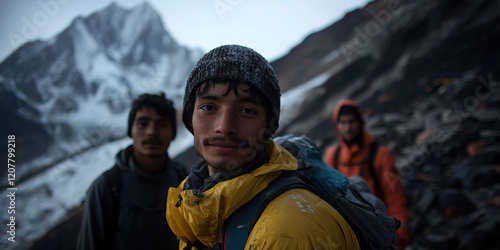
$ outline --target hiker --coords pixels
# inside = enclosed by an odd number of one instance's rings
[[[172,103],[163,93],[159,95],[149,94],[143,94],[133,101],[128,120],[128,136],[133,139],[133,144],[117,153],[115,165],[96,179],[90,187],[88,191],[84,207],[84,213],[76,249],[174,249],[178,247],[178,241],[169,228],[165,218],[165,211],[166,195],[170,187],[177,186],[187,175],[186,169],[182,166],[169,158],[167,150],[176,135],[176,113]]]
[[[226,246],[228,239],[221,240],[235,230],[226,230],[226,226],[235,215],[251,200],[258,197],[267,186],[285,172],[297,169],[297,160],[287,151],[271,139],[279,125],[280,105],[280,89],[274,71],[266,59],[252,49],[237,45],[224,45],[209,52],[200,59],[190,74],[185,91],[182,119],[186,127],[194,136],[195,149],[203,160],[193,167],[187,179],[177,188],[170,188],[168,195],[166,216],[170,227],[180,240],[180,249],[239,249]],[[304,189],[291,189],[271,201],[260,215],[248,237],[240,237],[239,241],[245,249],[360,249],[355,234],[341,215],[331,206],[311,191]]]
[[[383,200],[387,208],[388,215],[394,217],[400,221],[402,225],[398,230],[399,238],[396,244],[401,250],[409,243],[409,235],[408,230],[405,226],[408,216],[408,210],[401,183],[399,177],[394,168],[394,158],[391,152],[384,146],[379,144],[375,140],[364,128],[364,120],[360,109],[354,101],[350,100],[342,100],[337,105],[333,114],[334,133],[338,136],[340,145],[332,145],[326,149],[323,160],[328,164],[348,177],[355,176],[361,176],[368,184],[371,192]]]

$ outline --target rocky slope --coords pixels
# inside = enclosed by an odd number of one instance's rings
[[[283,88],[292,88],[321,74],[330,76],[322,85],[310,91],[294,117],[285,122],[280,134],[305,134],[313,138],[322,149],[336,140],[332,129],[331,116],[335,105],[340,99],[349,98],[358,102],[365,111],[368,130],[394,152],[411,211],[409,226],[412,234],[412,249],[498,249],[500,242],[494,233],[500,230],[500,106],[500,65],[498,61],[500,53],[500,3],[493,1],[425,1],[376,1],[348,14],[339,22],[307,38],[287,55],[273,63]]]

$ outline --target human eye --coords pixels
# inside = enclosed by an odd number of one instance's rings
[[[246,114],[257,114],[256,110],[252,108],[246,107],[241,109],[241,113]]]
[[[201,110],[208,111],[214,111],[215,109],[216,108],[212,105],[206,104],[202,105],[200,107]]]
[[[137,126],[142,127],[146,127],[147,126],[147,122],[145,121],[140,121],[136,122]]]

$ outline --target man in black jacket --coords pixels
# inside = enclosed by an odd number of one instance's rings
[[[128,134],[133,140],[133,144],[117,153],[115,166],[96,179],[89,189],[85,203],[84,214],[76,249],[178,249],[178,241],[168,226],[165,217],[165,204],[169,187],[176,187],[187,175],[185,168],[169,158],[167,151],[171,141],[176,137],[176,117],[172,102],[166,99],[164,94],[159,95],[143,94],[132,103],[128,124]]]

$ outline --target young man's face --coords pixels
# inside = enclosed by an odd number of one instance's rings
[[[132,125],[131,134],[132,135],[134,152],[137,156],[142,157],[155,158],[165,156],[171,140],[172,140],[173,132],[168,118],[157,114],[154,108],[150,107],[144,107],[137,111]]]
[[[344,114],[339,117],[337,124],[337,129],[340,134],[340,135],[346,142],[350,142],[356,138],[360,132],[361,130],[361,123],[354,115],[350,114]]]
[[[254,159],[258,151],[261,151],[262,141],[262,136],[266,128],[266,111],[263,105],[249,98],[249,91],[243,91],[249,89],[249,85],[245,84],[239,84],[237,88],[238,97],[233,90],[227,91],[228,83],[218,83],[209,85],[207,92],[196,97],[193,113],[192,123],[195,145],[198,154],[207,162],[211,174],[224,170],[234,169]],[[199,88],[204,88],[203,84]]]

